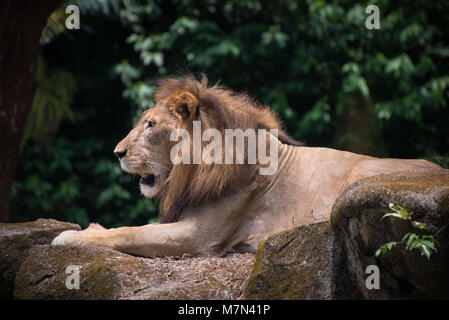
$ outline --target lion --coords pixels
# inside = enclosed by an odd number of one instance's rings
[[[144,197],[159,199],[160,222],[137,227],[123,227],[106,229],[97,224],[91,224],[87,229],[80,231],[65,231],[53,240],[52,245],[83,245],[106,246],[128,254],[146,257],[190,255],[194,256],[207,255],[222,256],[231,251],[244,252],[256,252],[259,243],[275,233],[301,225],[328,220],[334,202],[343,190],[358,179],[380,174],[440,166],[424,160],[384,159],[322,147],[308,147],[290,137],[283,129],[279,117],[266,106],[261,105],[245,94],[238,94],[220,85],[208,86],[206,76],[200,81],[189,76],[182,78],[170,78],[159,81],[155,98],[155,106],[143,112],[136,125],[123,140],[118,143],[114,150],[123,171],[140,175],[140,190]],[[182,129],[192,135],[194,121],[201,123],[201,134],[212,128],[221,134],[227,129],[276,130],[277,134],[266,131],[270,146],[277,147],[277,168],[273,174],[261,175],[259,169],[264,166],[259,160],[255,163],[173,163],[171,151],[178,142],[170,138],[174,130]],[[221,158],[227,152],[223,151],[217,158]],[[247,145],[244,159],[248,158]]]

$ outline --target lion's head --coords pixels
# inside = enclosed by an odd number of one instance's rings
[[[182,209],[188,206],[197,204],[203,201],[219,199],[224,193],[236,191],[236,187],[251,183],[254,179],[256,166],[232,164],[173,164],[170,159],[170,150],[178,142],[170,140],[171,131],[181,128],[191,133],[193,120],[201,121],[202,131],[212,127],[222,132],[226,129],[278,129],[278,138],[281,142],[294,145],[303,145],[288,136],[281,128],[281,124],[277,116],[267,108],[259,105],[246,95],[235,93],[218,85],[208,88],[205,76],[200,82],[191,77],[180,79],[166,79],[158,82],[158,89],[155,97],[156,105],[142,114],[136,125],[130,132],[116,147],[114,152],[120,160],[123,171],[141,175],[140,186],[142,194],[147,197],[160,199],[160,210],[163,222],[172,222],[177,220]]]

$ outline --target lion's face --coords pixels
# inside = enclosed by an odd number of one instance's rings
[[[164,107],[164,103],[158,103],[156,106],[144,112],[135,126],[123,140],[119,142],[114,151],[120,161],[121,168],[128,173],[141,175],[140,188],[143,195],[150,198],[156,196],[161,189],[170,172],[172,165],[170,158],[170,134],[176,128],[178,120],[173,114]]]

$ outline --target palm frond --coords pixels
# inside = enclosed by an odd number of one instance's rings
[[[57,37],[57,36],[65,31],[65,21],[67,17],[65,13],[65,7],[61,6],[53,12],[48,19],[47,23],[42,32],[40,40],[40,45],[45,45],[49,43]]]
[[[28,140],[32,140],[39,144],[44,145],[49,143],[59,127],[62,121],[67,120],[72,122],[76,120],[75,114],[71,108],[72,101],[77,88],[74,77],[67,71],[59,69],[54,69],[47,72],[45,62],[41,54],[37,62],[37,75],[39,84],[37,88],[32,102],[32,106],[25,125],[21,143],[22,149]]]

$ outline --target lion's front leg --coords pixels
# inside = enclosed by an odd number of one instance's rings
[[[191,223],[187,222],[177,222],[166,224],[154,224],[137,227],[124,227],[111,229],[107,229],[95,224],[82,231],[64,231],[52,241],[52,245],[89,245],[109,247],[125,253],[148,257],[155,256],[163,256],[170,255],[181,256],[186,253],[194,255],[200,254],[199,250],[194,240],[194,229]]]

